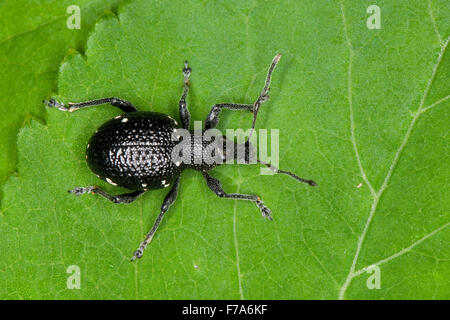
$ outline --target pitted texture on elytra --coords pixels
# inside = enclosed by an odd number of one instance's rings
[[[91,138],[88,145],[86,154],[87,162],[91,170],[103,179],[110,183],[134,190],[153,189],[162,188],[169,185],[170,181],[179,174],[180,170],[171,160],[171,153],[175,143],[172,139],[172,133],[177,124],[174,120],[163,114],[152,112],[133,112],[112,119],[101,126]]]

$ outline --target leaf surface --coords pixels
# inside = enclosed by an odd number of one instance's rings
[[[214,103],[231,102],[251,103],[259,95],[270,60],[279,52],[284,54],[273,76],[270,99],[260,110],[257,128],[279,129],[280,167],[317,181],[320,187],[310,188],[284,176],[262,176],[257,166],[221,166],[212,173],[221,180],[226,191],[258,194],[273,211],[274,221],[263,220],[253,203],[216,198],[196,171],[184,171],[178,199],[166,215],[150,247],[136,264],[128,262],[132,253],[154,221],[167,190],[151,191],[130,205],[116,205],[94,196],[74,197],[65,191],[74,187],[98,184],[114,194],[124,191],[101,182],[88,169],[83,156],[87,141],[98,126],[121,112],[105,105],[68,114],[49,109],[46,125],[34,121],[19,133],[19,175],[7,181],[0,225],[2,258],[0,262],[1,298],[222,299],[350,299],[449,298],[449,210],[448,121],[450,65],[448,3],[444,1],[381,2],[382,29],[370,31],[366,25],[368,1],[216,2],[173,1],[161,2],[135,0],[120,6],[118,16],[108,15],[100,20],[88,40],[85,55],[74,53],[66,58],[59,69],[57,98],[65,102],[113,96],[129,100],[141,110],[152,110],[176,116],[182,87],[181,63],[187,59],[192,67],[192,88],[187,102],[193,119],[203,120]],[[250,127],[252,115],[225,110],[218,129]],[[81,269],[81,290],[66,289],[67,269],[72,264]],[[367,289],[368,266],[380,267],[381,289]]]
[[[32,118],[45,122],[45,112],[41,102],[45,98],[53,91],[57,90],[56,83],[59,65],[67,52],[73,48],[81,51],[91,30],[97,18],[106,10],[114,7],[119,0],[108,1],[94,0],[67,0],[35,1],[17,0],[15,1],[3,1],[0,5],[0,63],[2,67],[2,74],[0,82],[0,102],[2,113],[0,117],[0,201],[3,195],[2,188],[7,178],[17,170],[17,136],[19,129],[29,122]],[[68,29],[65,24],[69,16],[66,11],[70,5],[78,5],[81,11],[81,29]]]

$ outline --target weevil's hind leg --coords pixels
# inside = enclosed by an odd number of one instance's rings
[[[265,162],[260,160],[257,160],[258,162],[264,165],[270,169],[272,171],[277,174],[284,174],[289,176],[300,182],[307,184],[311,186],[317,186],[317,183],[312,180],[309,180],[299,177],[293,173],[289,171],[281,170],[280,169]]]
[[[273,219],[270,214],[271,210],[263,204],[263,202],[258,196],[254,195],[241,194],[235,193],[229,194],[224,191],[219,180],[212,177],[206,172],[202,172],[208,186],[217,196],[225,198],[245,200],[251,201],[255,203],[260,210],[263,216],[271,220]]]
[[[109,103],[113,106],[117,107],[123,111],[127,113],[129,112],[133,112],[137,111],[136,107],[128,101],[113,97],[105,98],[93,100],[77,103],[69,103],[67,108],[64,103],[59,102],[54,99],[50,99],[49,101],[46,100],[42,101],[50,107],[54,107],[62,111],[73,112],[82,108],[99,105]]]
[[[97,186],[90,186],[86,187],[77,187],[67,192],[71,193],[75,195],[89,194],[97,194],[115,203],[130,203],[134,201],[146,191],[136,191],[129,193],[117,195],[112,195],[108,193],[99,187]]]
[[[183,69],[184,83],[183,91],[182,96],[179,102],[179,109],[180,117],[183,128],[187,130],[189,129],[190,119],[190,115],[189,111],[187,107],[186,98],[188,94],[190,86],[190,77],[191,69],[189,66],[187,61],[185,61],[185,64]]]
[[[278,53],[273,59],[268,71],[266,78],[265,84],[262,91],[260,95],[254,103],[255,104],[235,104],[231,103],[219,104],[214,105],[208,115],[205,121],[205,129],[214,128],[217,124],[219,120],[219,115],[222,109],[224,108],[232,110],[250,110],[253,114],[253,120],[250,134],[248,139],[249,141],[255,126],[258,111],[262,103],[263,103],[269,99],[269,95],[270,85],[272,74],[275,68],[281,57]]]
[[[156,231],[159,225],[162,220],[164,215],[168,210],[171,205],[175,202],[177,195],[179,187],[179,182],[180,178],[178,178],[172,188],[166,196],[164,200],[160,209],[160,212],[153,226],[139,246],[132,256],[131,261],[133,261],[142,257],[143,253],[146,248],[151,242]]]

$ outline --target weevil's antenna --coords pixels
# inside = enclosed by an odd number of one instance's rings
[[[269,164],[261,160],[257,160],[257,162],[266,166],[267,167],[276,174],[284,174],[289,176],[300,182],[307,184],[311,186],[317,186],[317,183],[311,180],[309,180],[299,177],[293,173],[288,171],[281,170],[276,167]]]
[[[255,102],[253,108],[253,120],[252,124],[251,131],[248,137],[248,141],[250,141],[250,139],[254,131],[257,115],[260,107],[262,103],[263,103],[269,99],[269,95],[268,94],[270,89],[270,85],[272,74],[275,68],[281,57],[281,54],[277,54],[273,59],[271,64],[268,70],[264,87],[260,95],[256,101]]]
[[[269,93],[272,74],[276,66],[281,58],[281,54],[277,54],[273,59],[267,73],[265,84],[262,91],[260,95],[253,105],[253,120],[251,130],[246,143],[249,143],[252,135],[254,131],[258,112],[261,105],[263,103],[269,99]],[[270,170],[276,174],[284,174],[289,176],[300,182],[307,184],[311,186],[317,186],[316,182],[299,177],[293,173],[289,171],[282,170],[272,165],[261,160],[257,160],[257,162],[264,165],[270,169]]]

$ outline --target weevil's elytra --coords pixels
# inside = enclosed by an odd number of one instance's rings
[[[114,97],[100,99],[77,103],[69,103],[68,107],[53,99],[44,102],[49,106],[64,111],[72,112],[87,107],[108,103],[122,110],[124,114],[117,116],[103,124],[93,135],[87,144],[86,157],[87,164],[93,173],[110,184],[133,190],[132,192],[113,196],[97,186],[77,187],[68,192],[77,195],[88,193],[97,194],[115,203],[129,203],[134,201],[146,191],[151,189],[170,188],[164,200],[159,214],[153,226],[132,256],[131,261],[141,258],[145,249],[151,241],[165,213],[176,199],[180,182],[179,176],[183,169],[190,168],[201,172],[209,188],[219,197],[245,200],[254,202],[264,217],[271,219],[271,211],[258,196],[249,194],[227,193],[223,190],[220,181],[210,176],[209,171],[221,163],[193,162],[184,163],[180,161],[172,161],[172,152],[177,143],[173,138],[179,128],[189,130],[190,120],[190,114],[187,108],[186,98],[189,91],[191,70],[186,61],[183,69],[184,85],[182,94],[179,104],[179,113],[182,127],[171,116],[155,112],[139,112],[130,102]],[[269,68],[264,86],[260,95],[253,104],[242,104],[226,103],[214,105],[206,117],[204,130],[212,129],[217,125],[222,109],[237,110],[246,110],[253,113],[252,134],[254,129],[258,112],[261,105],[269,99],[268,95],[272,73],[280,59],[281,55],[277,54],[274,58]],[[299,181],[314,186],[318,185],[313,181],[301,178],[291,172],[282,170],[260,160],[256,160],[261,164],[270,168],[274,173],[287,175]],[[194,139],[190,140],[191,160],[206,150],[209,144]],[[243,158],[234,152],[234,160],[244,160],[247,164],[251,156],[250,138],[245,143],[245,157]]]
[[[169,185],[164,181],[171,181],[180,174],[182,168],[175,165],[171,159],[171,152],[176,143],[172,138],[172,133],[175,126],[174,120],[163,114],[152,112],[133,112],[123,117],[111,119],[100,127],[96,133],[90,138],[87,150],[87,162],[91,170],[109,183],[118,185],[131,190],[139,190],[164,188]]]

